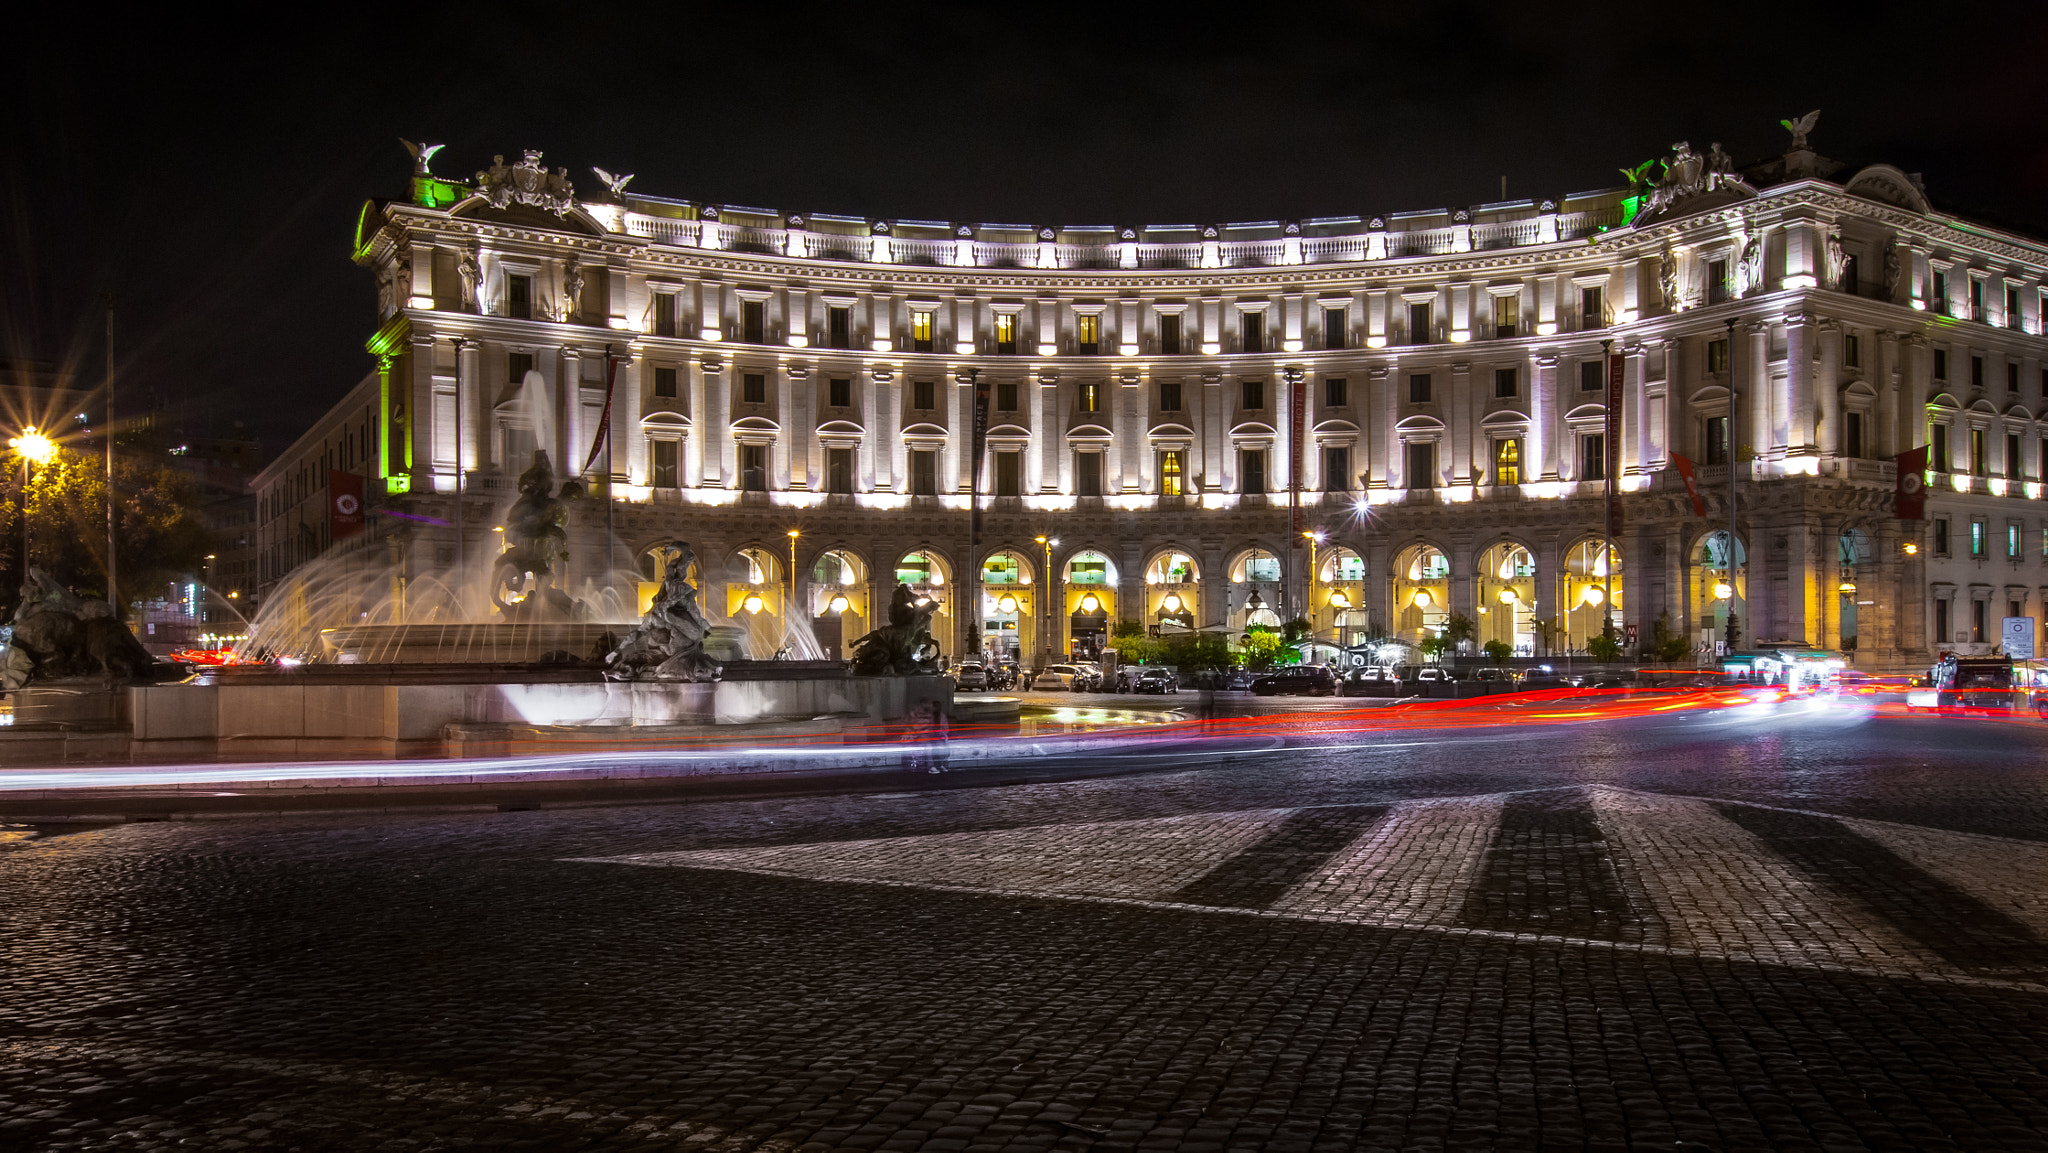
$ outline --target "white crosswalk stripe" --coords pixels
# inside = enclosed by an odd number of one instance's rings
[[[970,893],[1079,899],[1227,914],[1238,913],[1637,950],[2047,990],[2027,981],[1965,973],[1879,914],[1883,900],[1866,901],[1802,870],[1708,801],[1599,786],[1584,790],[1617,874],[1630,880],[1634,918],[1661,926],[1646,944],[1476,928],[1461,922],[1466,900],[1488,862],[1509,794],[1426,799],[1391,805],[1326,859],[1301,865],[1306,872],[1261,909],[1238,909],[1195,903],[1183,890],[1271,837],[1284,837],[1292,808],[807,844],[644,853],[584,861],[739,871],[813,880],[925,887]],[[1876,821],[1844,820],[1841,826],[2019,921],[2048,942],[2048,845]],[[1254,854],[1254,873],[1268,867]]]

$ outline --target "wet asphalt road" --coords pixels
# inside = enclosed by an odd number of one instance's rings
[[[32,1149],[1724,1149],[2037,1149],[2048,1138],[2048,724],[1882,716],[1842,703],[1531,726],[1471,715],[1444,729],[1286,731],[1280,748],[1086,779],[974,786],[922,773],[885,792],[512,813],[296,818],[12,830],[0,864],[0,1147]]]

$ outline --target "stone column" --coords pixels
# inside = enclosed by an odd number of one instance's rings
[[[1039,376],[1036,394],[1038,415],[1039,457],[1038,485],[1041,492],[1050,493],[1061,491],[1063,445],[1065,428],[1058,410],[1059,395],[1056,375],[1047,373]]]
[[[1818,429],[1814,453],[1826,460],[1842,453],[1842,407],[1840,391],[1840,368],[1842,335],[1840,325],[1831,322],[1820,325],[1818,331],[1818,363],[1810,377],[1811,410]],[[1865,452],[1869,453],[1875,429],[1865,429]]]
[[[1902,398],[1901,346],[1898,332],[1879,330],[1876,335],[1875,361],[1871,379],[1878,393],[1873,444],[1877,449],[1877,455],[1894,455],[1907,450],[1909,446],[1901,431],[1904,427],[1901,408]]]
[[[1473,484],[1473,443],[1476,421],[1475,409],[1481,404],[1474,391],[1470,362],[1461,361],[1451,364],[1449,416],[1451,485],[1461,487]]]
[[[1651,431],[1653,424],[1647,381],[1647,350],[1642,344],[1631,342],[1623,346],[1625,404],[1622,427],[1624,436],[1623,475],[1647,475],[1661,467],[1663,454],[1657,452],[1652,442]],[[1667,395],[1669,371],[1667,366]]]
[[[1529,430],[1530,440],[1524,466],[1529,478],[1552,483],[1560,479],[1559,464],[1562,429],[1558,425],[1561,420],[1556,392],[1558,358],[1555,353],[1545,352],[1533,356],[1529,372],[1531,409]]]
[[[698,424],[703,430],[703,482],[706,487],[731,488],[736,484],[736,446],[731,434],[730,393],[725,377],[725,363],[720,357],[708,356],[699,361],[704,416]]]
[[[1814,317],[1803,313],[1786,316],[1787,354],[1782,416],[1786,426],[1783,439],[1790,457],[1811,456],[1816,451],[1813,442],[1817,407],[1814,382]],[[1811,231],[1802,227],[1794,231],[1803,234]]]

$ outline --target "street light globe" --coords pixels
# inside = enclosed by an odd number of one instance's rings
[[[1504,588],[1499,591],[1498,598],[1501,604],[1508,605],[1512,605],[1517,603],[1518,597],[1516,591],[1511,588]]]
[[[1732,595],[1733,589],[1731,585],[1725,581],[1719,581],[1714,586],[1713,590],[1716,598],[1724,600],[1729,599]]]
[[[1433,597],[1428,589],[1417,589],[1412,598],[1412,602],[1415,607],[1427,609],[1433,602]]]
[[[46,464],[53,456],[56,450],[55,443],[31,425],[18,436],[9,439],[9,445],[21,456],[38,465]]]
[[[1079,604],[1083,612],[1092,614],[1098,611],[1101,603],[1095,595],[1091,593],[1083,596]]]
[[[1017,611],[1019,602],[1015,596],[1006,594],[998,602],[999,609],[1004,613],[1013,613]]]
[[[1161,608],[1168,613],[1178,613],[1182,606],[1182,601],[1178,594],[1170,593],[1161,600]]]
[[[1588,586],[1584,593],[1584,600],[1586,604],[1597,606],[1604,602],[1605,596],[1604,592],[1599,586]]]
[[[759,613],[764,606],[763,598],[757,594],[749,594],[743,602],[743,609],[750,613]]]
[[[829,603],[831,611],[839,613],[843,613],[847,611],[850,605],[848,598],[843,595],[838,595],[833,597]]]
[[[1328,603],[1333,607],[1341,610],[1349,606],[1348,596],[1341,590],[1335,590],[1330,594]]]

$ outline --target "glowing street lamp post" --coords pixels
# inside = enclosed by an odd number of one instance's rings
[[[53,457],[56,450],[56,444],[33,426],[29,426],[18,436],[9,439],[9,443],[23,463],[20,490],[20,509],[22,521],[22,558],[21,569],[22,587],[27,587],[30,558],[30,529],[27,509],[29,484],[31,479],[31,466],[45,464]]]

